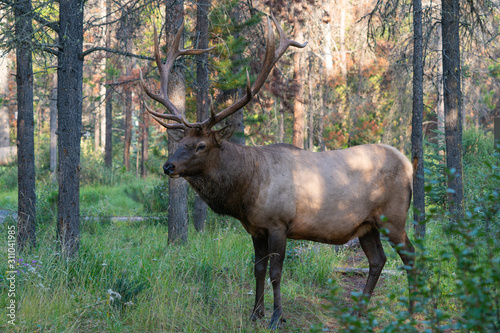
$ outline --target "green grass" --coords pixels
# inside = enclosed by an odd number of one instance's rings
[[[35,260],[41,267],[37,267],[35,273],[23,272],[17,277],[19,285],[17,298],[22,305],[17,314],[19,320],[15,330],[22,332],[33,331],[79,331],[94,332],[109,331],[132,332],[184,331],[189,332],[208,331],[213,332],[266,331],[267,319],[252,325],[248,320],[254,300],[253,251],[250,238],[238,224],[223,227],[219,224],[212,226],[202,233],[196,233],[191,227],[189,243],[185,246],[167,246],[166,226],[141,223],[107,223],[96,227],[96,232],[83,234],[78,259],[68,263],[60,260],[54,241],[54,235],[50,228],[41,232],[38,241],[41,245],[32,254],[22,257],[25,263]],[[328,317],[320,305],[321,288],[325,287],[327,280],[333,277],[332,268],[342,264],[343,253],[336,253],[331,246],[307,244],[306,249],[300,243],[301,254],[286,258],[283,290],[284,306],[290,325],[296,331],[307,329],[323,316]],[[123,299],[109,304],[108,289],[119,292]],[[271,287],[269,283],[266,288],[268,319],[271,312],[272,302]],[[3,295],[1,315],[5,318],[6,299]],[[7,270],[3,262],[0,266],[3,272]],[[289,248],[295,248],[292,241]]]
[[[254,300],[253,251],[250,237],[236,221],[223,222],[212,219],[203,233],[196,233],[193,228],[189,229],[189,243],[184,246],[167,246],[167,229],[164,225],[145,222],[120,222],[116,223],[93,221],[92,233],[83,231],[78,259],[70,262],[60,260],[52,224],[39,230],[38,248],[30,254],[21,257],[24,263],[35,261],[33,273],[25,268],[17,277],[18,320],[14,332],[265,332],[272,309],[272,286],[266,282],[266,318],[255,323],[248,321]],[[289,241],[282,286],[284,313],[287,319],[285,332],[301,332],[309,330],[312,325],[320,324],[331,329],[339,328],[338,316],[332,308],[327,306],[353,308],[352,292],[359,292],[365,284],[366,276],[335,273],[335,267],[368,267],[367,261],[360,248],[337,251],[331,246],[303,241]],[[390,297],[407,295],[406,275],[402,272],[398,275],[382,275],[369,306],[378,319],[376,327],[382,328],[393,321],[397,313],[406,310],[405,306]],[[441,305],[457,317],[462,312],[456,298],[448,298],[454,283],[449,276],[441,282],[442,292]],[[430,225],[427,236],[428,250],[435,254],[440,251],[439,241],[444,237],[441,229]],[[388,260],[385,269],[395,269],[403,264],[388,242],[384,242]],[[443,272],[455,273],[455,262],[439,262]],[[331,297],[329,280],[334,280],[341,290],[339,297]],[[2,291],[0,316],[5,319],[7,302],[6,293]],[[121,294],[122,299],[111,301],[108,293],[110,289]],[[0,263],[1,272],[8,271],[5,260]],[[1,289],[6,287],[5,275],[2,275]],[[1,232],[6,235],[7,224],[2,224]],[[2,247],[1,256],[6,257],[6,251]]]
[[[17,210],[17,206],[18,194],[17,188],[13,188],[15,189],[4,189],[0,191],[0,210]]]
[[[137,195],[144,196],[157,181],[155,178],[149,180],[135,179],[127,183],[113,186],[101,185],[84,185],[80,187],[80,207],[82,216],[95,216],[101,214],[108,216],[144,216],[149,214],[144,211],[144,205],[129,194],[131,189],[135,191],[140,191]],[[37,199],[42,206],[49,201],[57,200],[57,184],[49,184],[42,182],[37,182]],[[18,198],[17,187],[9,189],[2,189],[0,192],[0,210],[17,210],[17,202]]]
[[[94,218],[81,221],[81,242],[78,258],[68,262],[60,258],[55,237],[55,204],[57,196],[57,185],[41,181],[37,184],[39,219],[36,250],[21,256],[20,274],[16,276],[17,325],[11,328],[7,323],[7,260],[0,261],[0,331],[25,332],[266,332],[272,309],[272,286],[266,281],[266,318],[255,323],[248,321],[254,302],[253,250],[250,237],[237,221],[210,213],[205,232],[198,233],[190,226],[188,244],[184,246],[167,246],[167,226],[155,220],[145,220],[141,222],[110,222],[109,216],[143,216],[160,214],[150,212],[162,198],[157,195],[165,191],[165,185],[156,176],[145,181],[126,174],[117,174],[119,181],[105,185],[89,176],[81,188],[81,215]],[[366,317],[354,318],[348,314],[357,306],[356,293],[362,290],[367,276],[337,273],[335,267],[368,267],[367,260],[360,248],[337,250],[328,245],[301,241],[288,241],[282,284],[282,299],[286,320],[285,332],[304,332],[314,326],[332,331],[370,332],[463,332],[489,332],[492,326],[481,326],[485,312],[499,310],[491,301],[497,295],[500,269],[498,194],[500,182],[491,166],[498,162],[489,146],[483,144],[479,150],[469,144],[464,163],[467,219],[449,228],[444,208],[435,204],[427,206],[430,211],[425,242],[414,242],[419,251],[419,299],[425,302],[413,319],[406,313],[408,296],[406,274],[382,275],[375,289]],[[17,209],[17,190],[12,182],[2,180],[2,175],[14,174],[11,169],[0,173],[0,209]],[[397,270],[403,265],[398,255],[387,242],[382,241],[388,260],[384,269]],[[0,233],[7,236],[7,228],[16,222],[8,220],[0,226]],[[472,132],[467,140],[473,142],[485,139]],[[119,293],[123,298],[111,300],[109,290]],[[7,246],[1,246],[0,257],[7,258]],[[432,195],[444,195],[438,191]]]

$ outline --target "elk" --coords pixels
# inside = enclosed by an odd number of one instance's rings
[[[381,144],[362,145],[340,150],[321,152],[306,151],[287,144],[275,144],[258,147],[241,146],[228,142],[235,128],[230,124],[218,130],[212,129],[215,125],[246,105],[261,88],[275,64],[289,46],[302,48],[307,45],[288,39],[272,14],[267,20],[266,52],[261,70],[252,86],[247,72],[247,86],[245,96],[217,114],[212,108],[210,117],[202,122],[190,123],[169,100],[167,94],[168,77],[174,61],[179,55],[199,54],[210,50],[186,50],[178,48],[182,29],[178,32],[164,64],[161,60],[157,36],[155,31],[155,58],[160,73],[161,91],[158,95],[148,89],[141,75],[141,84],[147,95],[165,106],[169,113],[163,114],[147,108],[152,117],[169,131],[169,136],[179,142],[179,147],[163,166],[164,173],[173,178],[183,177],[214,212],[237,218],[252,238],[255,252],[254,272],[256,281],[255,304],[250,317],[253,321],[264,316],[264,289],[268,263],[274,298],[274,309],[269,327],[276,330],[284,320],[280,289],[282,270],[287,238],[341,245],[357,237],[369,263],[369,273],[363,293],[370,298],[386,261],[380,237],[380,229],[387,231],[387,236],[406,266],[413,268],[412,254],[414,249],[406,234],[405,223],[412,195],[413,168],[407,158],[393,147]],[[276,50],[271,18],[279,34],[279,44]]]

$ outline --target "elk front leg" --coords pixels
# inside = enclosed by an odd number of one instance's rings
[[[268,245],[270,261],[270,266],[269,273],[271,282],[273,287],[274,305],[274,309],[269,328],[274,330],[281,326],[281,323],[286,321],[283,317],[282,311],[280,287],[282,274],[283,261],[285,256],[286,244],[286,234],[283,232],[275,232],[269,234],[268,241]]]
[[[261,237],[257,238],[252,236],[253,243],[255,252],[255,260],[254,271],[256,282],[256,290],[255,303],[253,311],[251,315],[251,320],[254,321],[260,318],[264,317],[264,295],[265,279],[266,275],[269,256],[268,255],[268,241],[267,237]]]

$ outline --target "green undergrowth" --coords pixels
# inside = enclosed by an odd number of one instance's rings
[[[156,175],[145,181],[123,173],[115,175],[121,180],[110,185],[90,178],[81,187],[81,217],[81,237],[79,256],[71,261],[60,259],[55,233],[57,186],[40,180],[37,189],[37,248],[30,253],[17,257],[19,272],[16,276],[16,327],[7,326],[7,320],[0,320],[0,331],[15,332],[266,332],[272,309],[272,286],[266,281],[266,318],[253,323],[248,320],[254,302],[255,286],[253,271],[254,256],[251,239],[237,221],[210,213],[204,232],[198,233],[190,226],[188,243],[183,246],[168,246],[165,212],[168,207],[167,183]],[[282,301],[286,319],[285,332],[323,331],[336,332],[496,332],[500,326],[499,294],[500,276],[500,197],[499,155],[495,155],[491,145],[481,144],[476,147],[472,144],[467,145],[464,157],[464,182],[465,188],[464,219],[454,221],[443,205],[447,191],[442,182],[446,174],[437,154],[433,155],[436,161],[426,169],[427,212],[425,241],[414,240],[412,224],[408,223],[407,229],[416,248],[417,293],[408,294],[406,274],[400,258],[386,240],[382,241],[388,260],[364,316],[356,317],[351,314],[363,301],[361,294],[367,275],[342,272],[341,268],[368,268],[367,259],[359,247],[337,249],[333,246],[302,241],[288,241],[282,283]],[[4,168],[0,178],[0,209],[17,209],[17,191],[15,184],[6,179],[15,173]],[[7,314],[7,259],[0,263],[0,317],[5,319]],[[110,220],[109,216],[133,216],[151,216],[136,222]],[[412,317],[408,313],[408,298],[417,300],[416,312]],[[469,133],[466,142],[486,140],[480,133]],[[9,226],[16,222],[9,218],[0,227],[0,234],[6,235]],[[7,258],[7,246],[0,247],[0,256]],[[188,202],[192,205],[193,195],[190,191]]]
[[[54,232],[49,229],[41,231],[38,240],[39,246],[33,253],[20,257],[20,273],[16,276],[18,308],[16,315],[18,320],[14,331],[101,332],[115,331],[122,332],[195,332],[199,331],[222,332],[248,331],[255,332],[266,331],[267,319],[252,325],[248,320],[254,300],[253,251],[250,238],[239,224],[234,221],[219,222],[210,225],[205,232],[197,233],[191,227],[189,242],[186,246],[167,246],[167,229],[165,225],[140,222],[97,223],[93,233],[83,233],[78,258],[68,262],[61,260],[56,245]],[[337,252],[330,246],[301,242],[290,242],[284,272],[282,292],[289,324],[298,330],[307,329],[323,316],[328,317],[321,305],[322,288],[335,276],[334,267],[343,266],[347,255],[345,251]],[[272,286],[267,282],[266,293],[269,320],[272,304]],[[0,314],[4,319],[7,298],[2,296]],[[8,271],[4,260],[0,266],[3,272]],[[2,288],[6,287],[5,275],[2,279]],[[6,229],[8,223],[0,227]]]

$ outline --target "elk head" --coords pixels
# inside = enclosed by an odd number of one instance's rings
[[[146,105],[146,109],[155,120],[169,131],[169,137],[179,142],[179,147],[176,151],[163,166],[164,172],[172,178],[198,175],[204,173],[208,161],[216,157],[219,153],[222,142],[230,138],[234,130],[233,126],[229,125],[219,130],[213,130],[212,127],[242,108],[256,95],[265,82],[273,67],[289,46],[301,48],[305,47],[307,43],[302,44],[286,38],[283,29],[271,13],[271,18],[268,17],[267,26],[266,52],[262,68],[252,86],[247,71],[247,79],[246,92],[243,97],[227,108],[217,113],[211,107],[211,116],[203,122],[190,123],[168,98],[167,90],[169,74],[176,58],[183,55],[197,55],[210,51],[214,47],[207,49],[195,49],[185,50],[179,47],[183,28],[180,28],[168,53],[166,62],[162,63],[156,29],[154,29],[154,42],[155,60],[160,73],[161,92],[157,94],[150,91],[146,86],[141,73],[141,85],[148,96],[165,106],[169,114],[158,113],[152,110]],[[279,44],[276,50],[275,45],[275,39],[271,19],[274,23],[279,34]],[[162,119],[175,122],[169,124]]]

